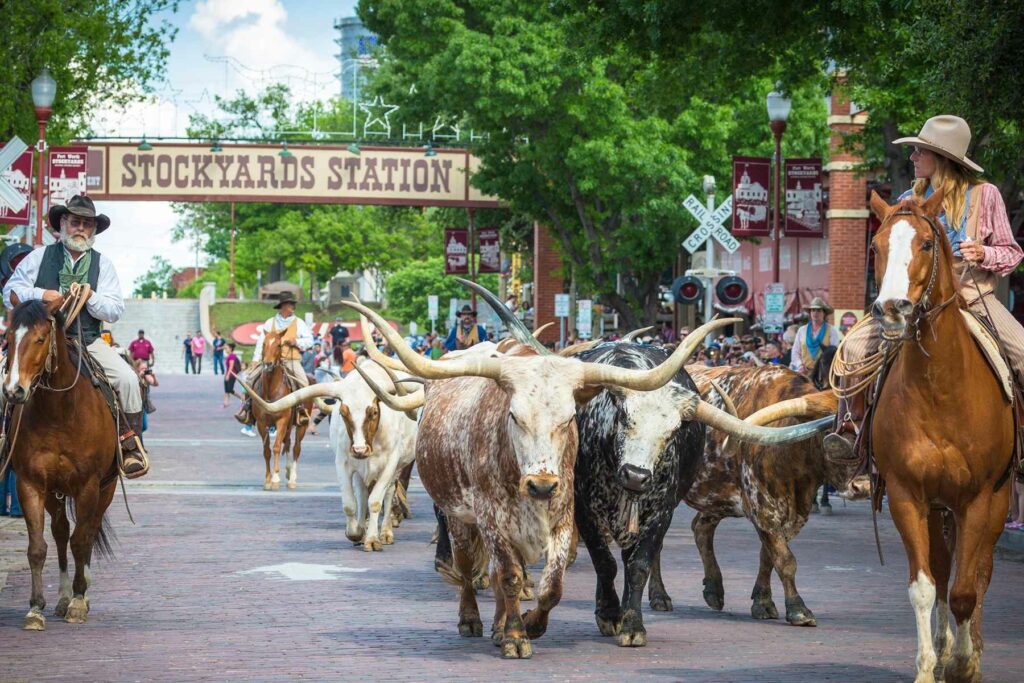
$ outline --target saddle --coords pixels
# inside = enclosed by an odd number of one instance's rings
[[[1014,403],[1014,384],[1011,370],[1001,352],[999,344],[986,317],[978,316],[966,309],[961,309],[964,320],[974,339],[999,383],[1005,399],[1012,404]]]

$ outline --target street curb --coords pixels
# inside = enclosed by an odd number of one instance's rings
[[[28,568],[26,553],[27,543],[27,532],[23,518],[0,517],[0,593],[7,588],[7,577],[10,572],[23,570]]]

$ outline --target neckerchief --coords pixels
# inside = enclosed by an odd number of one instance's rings
[[[77,262],[72,262],[70,253],[65,249],[64,254],[65,258],[58,275],[60,291],[63,294],[69,290],[71,284],[76,282],[81,286],[87,282],[89,270],[91,265],[92,251],[88,250],[84,252]]]
[[[812,323],[806,324],[805,342],[805,346],[812,359],[816,361],[820,354],[823,341],[828,327],[828,323],[823,324],[817,335],[812,337]]]
[[[275,315],[275,329],[279,330],[287,328],[296,318],[294,314],[286,318],[282,317],[279,313]]]
[[[459,349],[466,349],[480,342],[477,324],[474,323],[469,330],[465,330],[460,323],[457,329],[457,344]]]

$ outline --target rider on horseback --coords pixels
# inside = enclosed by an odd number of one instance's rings
[[[91,285],[92,293],[72,330],[80,328],[83,345],[98,364],[120,396],[120,406],[123,414],[119,420],[124,475],[128,478],[139,478],[149,471],[149,461],[141,442],[143,405],[139,376],[131,366],[101,338],[101,322],[116,323],[124,312],[124,303],[117,274],[111,260],[92,248],[96,237],[110,226],[110,219],[105,215],[96,213],[93,201],[89,197],[76,195],[69,199],[66,206],[53,206],[48,213],[48,221],[53,230],[60,232],[60,241],[32,252],[21,261],[3,290],[4,302],[9,310],[19,303],[35,299],[49,302],[61,298],[73,283]]]
[[[309,382],[301,363],[301,352],[313,346],[313,335],[306,323],[295,315],[295,309],[297,302],[295,295],[289,292],[282,292],[275,307],[280,312],[258,328],[259,335],[253,354],[253,362],[248,374],[248,385],[256,389],[258,381],[264,370],[264,342],[267,334],[273,332],[281,333],[281,344],[280,359],[287,375],[294,388],[309,386]],[[247,397],[241,410],[235,416],[238,421],[245,425],[251,425],[254,421],[251,406],[251,399]],[[300,425],[308,424],[309,416],[305,409],[300,407],[297,411],[296,423]]]

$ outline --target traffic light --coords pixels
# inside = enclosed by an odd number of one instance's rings
[[[715,289],[717,298],[720,303],[726,306],[734,306],[742,303],[749,297],[749,288],[746,282],[742,278],[735,276],[725,276],[718,281]]]
[[[682,305],[691,304],[695,304],[702,300],[704,293],[704,286],[700,278],[693,276],[682,276],[677,278],[673,281],[671,289],[675,302]]]

